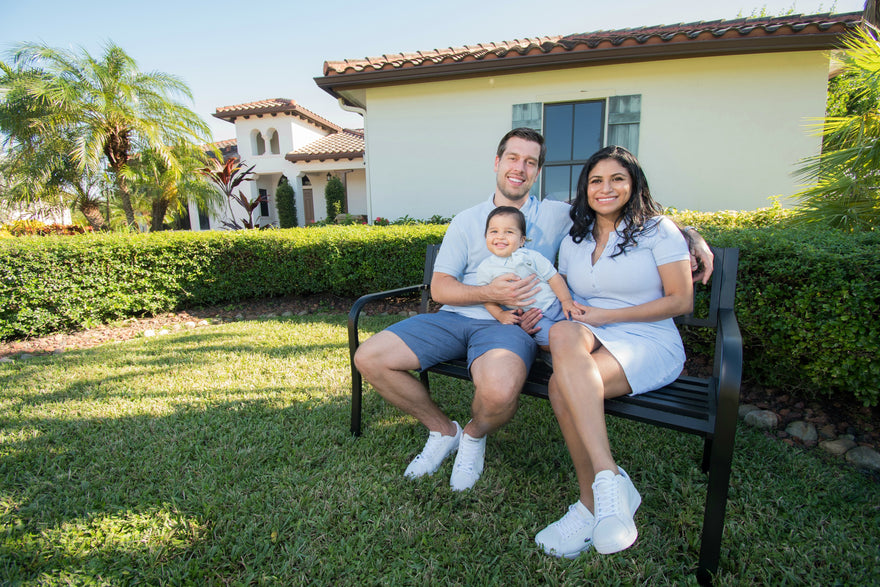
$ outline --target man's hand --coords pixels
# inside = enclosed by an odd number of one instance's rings
[[[534,297],[539,291],[537,276],[533,274],[527,278],[521,279],[514,273],[507,273],[496,278],[488,285],[490,301],[509,307],[521,307],[529,305],[535,301]]]
[[[700,282],[707,284],[714,268],[714,255],[705,240],[697,233],[695,229],[689,227],[683,230],[683,234],[688,244],[691,255],[690,259],[693,283]]]
[[[532,308],[525,311],[520,310],[516,310],[519,316],[519,325],[527,334],[532,335],[542,329],[536,325],[543,315],[539,308]]]

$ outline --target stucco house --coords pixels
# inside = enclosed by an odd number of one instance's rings
[[[498,139],[513,126],[529,126],[543,131],[549,145],[546,165],[535,190],[542,198],[570,199],[583,161],[600,146],[619,143],[635,152],[646,169],[653,193],[663,205],[692,210],[752,209],[769,205],[769,198],[797,193],[800,181],[793,174],[802,158],[819,153],[820,139],[809,127],[824,115],[830,54],[844,33],[860,25],[861,12],[714,21],[526,39],[360,59],[325,62],[322,77],[315,78],[317,85],[338,99],[342,106],[364,112],[366,149],[370,158],[364,205],[368,216],[427,218],[435,214],[449,216],[488,197],[494,188],[493,158]]]
[[[366,214],[366,178],[363,130],[342,128],[285,97],[217,108],[213,115],[235,125],[236,139],[214,143],[224,158],[239,157],[245,166],[254,165],[254,181],[242,183],[241,189],[251,200],[264,193],[269,200],[254,211],[254,219],[259,226],[279,225],[275,203],[275,193],[280,180],[285,177],[294,190],[300,227],[325,218],[324,189],[331,175],[339,177],[346,189],[348,213],[359,215]],[[230,214],[226,206],[210,211],[199,210],[191,203],[189,212],[193,230],[222,229]],[[233,210],[239,219],[245,216],[243,209],[233,204]]]

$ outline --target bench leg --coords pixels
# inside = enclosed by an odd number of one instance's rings
[[[704,585],[711,584],[711,576],[718,570],[731,471],[736,421],[725,427],[728,429],[721,431],[709,445],[711,450],[708,485],[697,577],[700,584]]]
[[[704,448],[701,466],[701,470],[704,474],[709,472],[711,459],[712,447],[712,441],[710,437],[706,437],[704,441]]]
[[[359,372],[354,366],[353,360],[352,363],[352,389],[351,416],[350,429],[352,434],[360,437],[361,433],[362,387],[362,378]]]

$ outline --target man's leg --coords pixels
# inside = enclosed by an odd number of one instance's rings
[[[520,328],[515,326],[493,324],[483,326],[472,334],[469,345],[470,373],[475,386],[474,397],[472,404],[472,420],[466,425],[459,447],[450,481],[453,490],[461,491],[471,488],[482,474],[485,453],[486,435],[506,424],[513,416],[517,408],[519,395],[534,358],[536,347],[534,340]]]
[[[468,325],[470,321],[446,312],[424,314],[402,321],[368,339],[355,352],[354,363],[362,375],[388,402],[416,418],[429,429],[428,439],[421,453],[410,462],[404,474],[407,478],[416,478],[434,473],[448,455],[457,450],[462,434],[460,426],[448,418],[438,407],[420,381],[409,372],[423,365],[430,365],[449,358],[463,356],[465,352],[464,338],[456,327],[460,325]]]
[[[475,386],[474,399],[472,403],[472,419],[464,428],[465,432],[475,438],[487,436],[511,420],[515,413],[519,396],[528,372],[528,368],[517,354],[505,349],[493,349],[476,358],[471,365],[471,375]]]
[[[415,354],[400,337],[390,331],[382,331],[371,337],[361,344],[355,354],[355,365],[365,380],[369,382],[384,399],[401,410],[417,419],[431,431],[435,431],[445,435],[453,435],[457,432],[454,423],[440,410],[418,378],[412,375],[410,371],[420,369],[419,360]]]

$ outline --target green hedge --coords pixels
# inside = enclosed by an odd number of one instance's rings
[[[331,292],[348,297],[420,282],[425,244],[440,242],[446,226],[400,225],[377,227],[354,225],[282,230],[57,237],[3,239],[0,243],[0,338],[12,339],[90,326],[111,320],[197,306],[264,297]],[[793,388],[815,393],[852,395],[867,405],[877,405],[880,397],[880,237],[875,233],[848,235],[825,230],[781,228],[783,213],[767,210],[748,213],[705,214],[677,211],[677,220],[697,226],[712,244],[741,249],[736,309],[745,342],[745,375],[772,387]],[[711,341],[701,339],[699,333],[688,333],[689,343],[710,347]]]
[[[0,244],[0,339],[8,339],[39,336],[58,331],[87,327],[122,318],[231,301],[283,295],[304,295],[326,292],[352,296],[421,281],[425,244],[441,242],[446,226],[410,225],[381,227],[349,226],[256,231],[167,232],[141,235],[99,235],[5,239]]]

